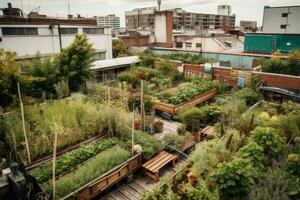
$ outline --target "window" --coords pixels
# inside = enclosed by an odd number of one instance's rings
[[[186,47],[189,48],[191,48],[192,47],[192,43],[186,43]]]
[[[105,60],[106,54],[105,52],[95,52],[94,56],[95,60]]]
[[[200,43],[196,43],[196,48],[201,48],[202,46],[202,44]]]
[[[280,28],[282,29],[286,29],[287,25],[281,25]]]
[[[2,34],[5,35],[38,35],[38,29],[36,28],[26,28],[22,27],[18,28],[14,27],[3,27],[2,30]]]
[[[77,34],[78,33],[78,29],[76,28],[60,28],[60,33],[63,34]]]
[[[282,17],[288,17],[288,13],[282,13]]]
[[[102,28],[83,28],[83,33],[90,34],[104,34],[104,29]]]
[[[182,48],[183,47],[183,43],[181,42],[177,42],[176,45],[177,48]]]

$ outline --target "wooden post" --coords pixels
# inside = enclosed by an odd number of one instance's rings
[[[17,82],[17,86],[19,99],[20,103],[21,111],[22,120],[23,132],[25,140],[26,150],[27,150],[28,160],[29,164],[31,164],[31,159],[29,147],[28,140],[27,136],[25,123],[24,108],[21,95],[20,87],[19,82]]]
[[[144,90],[143,89],[143,79],[141,79],[141,101],[140,105],[141,113],[141,127],[144,127],[144,112],[143,107],[144,103],[143,94]]]
[[[132,118],[133,116],[132,123],[132,156],[134,156],[134,132],[135,126],[134,128],[135,120],[135,105],[133,101],[133,114]]]
[[[56,161],[57,145],[58,135],[57,131],[59,130],[55,130],[55,135],[53,147],[53,166],[52,164],[53,170],[52,182],[53,188],[53,200],[57,199],[56,198],[56,181],[55,177],[56,178],[55,174],[56,168]]]

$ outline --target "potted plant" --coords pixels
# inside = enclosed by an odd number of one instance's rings
[[[136,130],[140,129],[141,125],[141,120],[140,119],[136,119],[134,122],[134,127]]]
[[[155,133],[162,133],[163,132],[164,124],[163,122],[159,120],[160,121],[157,121],[154,123]]]
[[[187,175],[188,179],[188,182],[193,186],[195,186],[197,182],[197,178],[192,172],[191,170]]]
[[[186,128],[186,130],[192,133],[194,137],[194,139],[197,143],[200,139],[199,137],[200,123],[204,116],[204,114],[199,108],[195,107],[192,107],[188,109],[180,115],[180,118],[184,124]]]

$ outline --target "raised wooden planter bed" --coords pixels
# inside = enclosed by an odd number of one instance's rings
[[[175,115],[179,110],[188,105],[197,105],[210,99],[215,97],[217,93],[217,88],[214,88],[210,90],[195,97],[194,98],[187,101],[181,103],[177,105],[174,105],[163,103],[159,101],[155,101],[154,103],[155,103],[154,107],[156,110],[168,113],[172,115]]]
[[[61,199],[64,200],[88,200],[93,198],[97,196],[106,189],[110,187],[121,180],[126,177],[131,173],[142,165],[142,159],[140,154],[137,154],[125,162],[107,172],[98,178],[92,181],[79,189]]]

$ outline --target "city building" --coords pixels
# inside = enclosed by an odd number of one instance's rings
[[[111,15],[101,16],[97,16],[97,25],[101,26],[105,26],[110,27],[114,29],[119,29],[120,27],[120,17],[115,16],[117,15],[112,14]]]
[[[112,42],[111,29],[106,27],[97,26],[96,19],[92,18],[80,18],[64,19],[41,17],[40,19],[38,13],[32,18],[24,18],[21,10],[14,8],[10,7],[2,10],[7,10],[0,18],[0,49],[3,49],[13,51],[17,53],[17,59],[24,59],[29,60],[35,57],[38,52],[40,57],[51,57],[59,53],[61,49],[69,46],[74,39],[76,34],[87,34],[89,41],[92,43],[95,50],[95,60],[109,59],[112,58]]]
[[[300,5],[298,6],[290,6],[274,7],[264,6],[263,25],[262,32],[265,33],[300,33],[300,21],[299,23],[300,15]]]
[[[251,21],[241,20],[240,23],[240,27],[239,27],[241,31],[248,32],[256,32],[257,30],[257,22],[255,21]]]
[[[175,35],[174,38],[174,47],[177,48],[185,50],[195,50],[201,52],[232,52],[236,53],[243,52],[243,42],[236,37],[231,35],[220,34],[218,35],[213,35],[215,36],[207,35]]]
[[[173,12],[171,11],[166,11],[168,10],[164,11],[159,11],[155,12],[155,23],[154,36],[155,40],[154,45],[162,46],[167,47],[173,47],[172,37],[173,29],[172,18],[173,20]]]
[[[154,28],[155,17],[155,13],[157,10],[157,8],[155,7],[148,7],[144,8],[138,8],[131,11],[129,11],[125,12],[126,28],[129,29],[147,29]]]
[[[250,33],[245,35],[244,50],[244,52],[249,53],[257,53],[270,54],[274,52],[275,51],[279,51],[282,53],[288,53],[296,49],[300,49],[300,34],[290,34],[282,33],[284,34],[276,33],[278,34],[272,33]]]
[[[222,6],[218,8],[218,12],[222,14],[210,14],[196,13],[188,12],[180,8],[170,9],[173,13],[173,30],[197,30],[218,29],[222,29],[227,31],[235,28],[235,20],[236,18],[234,14],[231,14],[231,6]],[[156,10],[157,12],[157,7],[152,7],[148,8],[142,8],[136,9],[132,11],[126,12],[126,28],[131,29],[146,28],[150,28],[154,29],[155,15]]]

